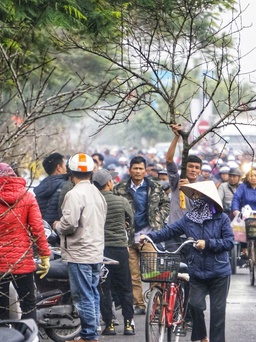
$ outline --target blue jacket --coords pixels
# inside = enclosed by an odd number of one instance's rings
[[[59,196],[62,188],[64,184],[67,180],[67,174],[61,174],[59,175],[54,175],[46,177],[38,186],[34,188],[34,192],[43,218],[46,221],[52,226],[53,222],[60,219],[59,215],[58,206]]]
[[[194,222],[185,216],[181,219],[170,225],[168,225],[163,229],[148,235],[155,243],[159,243],[181,235],[185,234],[187,238],[191,237],[195,240],[206,240],[206,245],[204,250],[200,251],[191,245],[188,245],[186,257],[188,265],[188,271],[191,277],[194,277],[202,279],[208,279],[218,277],[227,276],[231,274],[231,269],[228,251],[232,250],[234,243],[234,237],[228,216],[223,213],[217,213],[213,215],[213,219],[204,221],[202,225]]]
[[[246,205],[251,205],[249,206],[253,209],[251,210],[256,210],[256,189],[254,189],[250,186],[248,186],[244,183],[241,183],[238,187],[233,197],[233,198],[231,206],[231,210],[232,212],[236,210],[241,211],[242,208]]]

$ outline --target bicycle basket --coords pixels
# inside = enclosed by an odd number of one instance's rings
[[[177,282],[178,274],[180,263],[180,255],[175,254],[163,253],[149,252],[145,252],[141,251],[140,256],[140,262],[141,280],[144,282]]]
[[[256,240],[256,218],[249,218],[245,219],[246,234],[247,240],[251,240],[250,239]]]

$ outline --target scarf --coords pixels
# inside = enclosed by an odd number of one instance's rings
[[[189,212],[185,215],[193,222],[201,224],[206,220],[212,219],[213,215],[216,211],[214,206],[213,203],[209,202],[205,197],[200,197],[202,198],[193,199],[193,207],[192,211]]]

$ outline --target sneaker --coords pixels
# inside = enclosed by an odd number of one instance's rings
[[[114,313],[112,313],[112,321],[114,325],[114,326],[118,326],[119,324],[119,322],[116,317]]]
[[[115,318],[112,319],[114,326],[119,326],[119,321]]]
[[[124,325],[124,335],[135,335],[135,327],[134,320],[132,319],[130,320],[126,320],[125,324]]]
[[[113,322],[110,322],[112,323],[108,326],[106,326],[102,332],[102,335],[116,335],[115,327],[114,326]]]
[[[145,309],[138,306],[135,306],[134,310],[134,314],[137,315],[145,315],[146,313]]]
[[[187,321],[189,322],[185,322],[186,328],[186,329],[191,331],[193,327],[193,322],[191,321]]]

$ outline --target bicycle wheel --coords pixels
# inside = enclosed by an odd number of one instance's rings
[[[235,244],[234,247],[231,251],[230,254],[230,260],[232,272],[232,274],[236,274],[237,266],[237,247]]]
[[[143,297],[145,302],[148,303],[149,297],[150,299],[151,292],[151,288],[148,289],[144,292]]]
[[[163,293],[161,289],[154,287],[151,292],[151,295],[148,302],[146,314],[145,327],[146,342],[163,342],[166,329],[165,322],[165,308],[163,305]]]
[[[249,264],[250,280],[250,285],[252,285],[253,286],[255,282],[255,275],[254,264],[252,259],[249,259]]]

